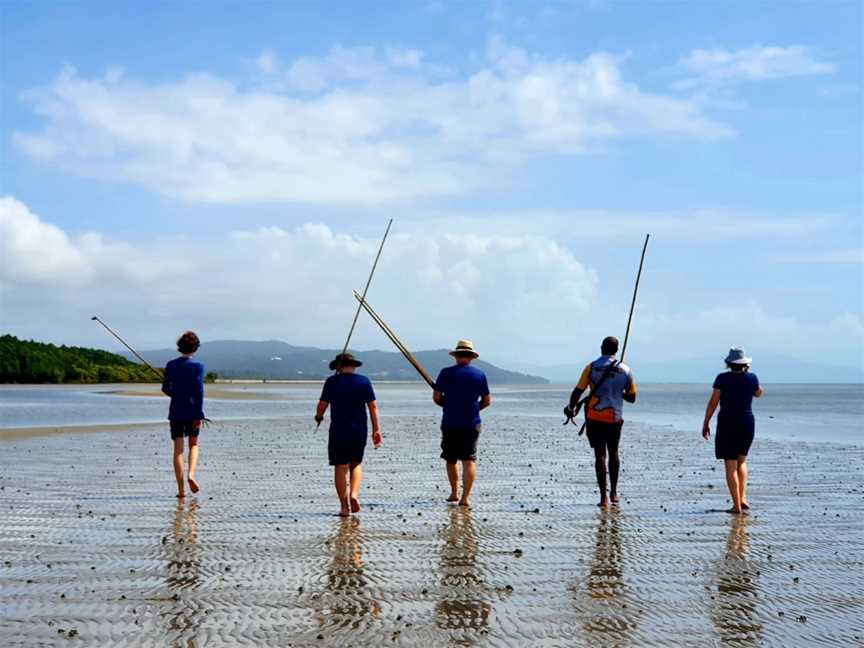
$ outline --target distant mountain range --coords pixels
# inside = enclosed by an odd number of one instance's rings
[[[203,343],[195,356],[204,363],[208,372],[216,372],[220,378],[284,380],[319,380],[331,375],[328,364],[339,351],[332,349],[294,346],[281,341],[252,341],[222,340]],[[400,353],[383,351],[352,351],[364,363],[361,372],[375,380],[414,381],[422,379]],[[490,383],[503,384],[546,384],[548,380],[539,376],[502,369],[479,358],[474,364],[485,372]],[[442,368],[452,364],[453,360],[446,349],[416,351],[415,356],[434,378]],[[173,348],[142,351],[142,356],[153,365],[162,366],[179,354]],[[127,352],[126,357],[133,359]]]
[[[809,362],[770,352],[764,352],[753,350],[754,363],[752,369],[763,383],[864,383],[864,369]],[[637,356],[631,361],[625,360],[632,368],[638,382],[695,383],[711,383],[716,375],[725,370],[721,353],[718,357],[678,358],[665,362],[640,361]],[[514,369],[543,376],[553,383],[572,384],[577,381],[585,365],[591,358],[586,357],[584,364],[564,364],[549,366],[521,363],[509,363]]]

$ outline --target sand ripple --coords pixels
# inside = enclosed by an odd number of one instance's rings
[[[0,475],[0,643],[4,646],[54,646],[68,641],[93,646],[477,646],[861,645],[864,640],[864,453],[860,448],[757,441],[752,454],[752,516],[736,519],[718,511],[728,507],[721,467],[696,436],[630,425],[624,431],[621,509],[603,513],[595,507],[592,460],[585,441],[553,418],[489,416],[481,440],[480,478],[473,512],[447,505],[436,420],[422,416],[385,417],[385,448],[367,453],[363,513],[347,521],[336,517],[324,435],[298,419],[212,425],[202,436],[201,493],[178,503],[173,496],[167,429],[134,427],[126,433],[77,434],[6,441]]]

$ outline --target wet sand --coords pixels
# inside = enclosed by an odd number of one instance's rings
[[[751,516],[741,518],[718,512],[728,506],[721,465],[697,437],[639,425],[625,425],[620,509],[598,511],[590,452],[584,439],[549,418],[488,416],[481,440],[478,484],[473,512],[447,505],[436,419],[424,416],[384,417],[385,447],[367,453],[362,513],[347,520],[338,519],[326,454],[326,433],[299,419],[215,424],[202,434],[201,493],[175,500],[167,426],[136,426],[111,434],[70,433],[0,441],[0,645],[196,646],[850,646],[864,643],[864,448],[843,445],[787,443],[758,439],[751,454]]]

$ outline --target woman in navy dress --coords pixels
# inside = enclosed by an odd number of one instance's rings
[[[710,437],[710,422],[718,405],[720,409],[717,421],[717,432],[715,438],[715,457],[724,460],[726,480],[734,505],[726,512],[740,514],[750,509],[746,494],[748,473],[747,456],[755,435],[755,421],[751,406],[753,398],[762,396],[763,392],[756,375],[749,372],[752,359],[747,356],[742,348],[731,348],[725,360],[728,371],[718,375],[714,381],[712,394],[707,405],[702,434],[707,441]]]

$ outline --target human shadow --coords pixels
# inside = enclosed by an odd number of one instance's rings
[[[482,565],[478,565],[479,535],[470,509],[463,507],[451,507],[449,523],[442,528],[441,535],[440,567],[441,575],[441,597],[435,605],[435,623],[441,629],[459,633],[458,639],[454,637],[454,641],[460,645],[472,645],[483,635],[488,627],[493,605],[482,595],[490,590],[482,571]]]
[[[712,622],[718,632],[720,641],[725,644],[740,645],[759,645],[762,641],[762,624],[759,620],[756,608],[758,599],[757,587],[758,571],[749,559],[750,540],[748,527],[750,523],[750,516],[732,515],[729,522],[729,533],[722,558],[718,560],[712,574],[710,611]]]
[[[199,609],[194,600],[187,596],[189,592],[197,589],[201,582],[201,549],[198,543],[198,503],[196,499],[185,502],[181,499],[177,503],[171,519],[170,534],[162,540],[167,561],[167,576],[165,581],[174,604],[162,614],[166,623],[172,646],[195,647],[197,634]]]
[[[602,644],[629,645],[638,626],[640,613],[639,605],[625,580],[625,558],[619,512],[615,509],[598,513],[594,550],[587,575],[569,587],[574,596],[577,614],[581,619],[581,627],[587,637]]]

